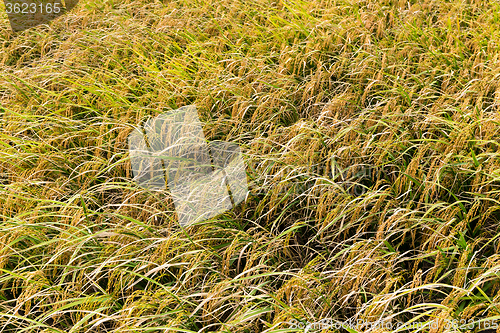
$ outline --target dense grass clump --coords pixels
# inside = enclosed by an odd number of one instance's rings
[[[267,332],[302,331],[289,323],[312,323],[327,318],[336,321],[430,323],[425,332],[458,331],[450,323],[468,324],[461,330],[480,331],[500,316],[500,150],[500,4],[495,1],[232,0],[120,1],[81,1],[72,11],[48,24],[15,34],[10,31],[6,15],[0,21],[0,332]],[[251,193],[245,203],[219,217],[181,229],[168,192],[151,192],[132,182],[126,136],[149,117],[192,103],[197,105],[207,138],[237,142],[244,153]],[[330,332],[346,332],[330,326]],[[370,328],[357,326],[359,333]]]

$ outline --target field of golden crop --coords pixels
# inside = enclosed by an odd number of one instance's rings
[[[498,1],[280,0],[123,0],[83,0],[71,11],[52,22],[15,34],[4,14],[0,21],[0,332],[120,332],[348,332],[344,328],[303,326],[326,319],[336,322],[355,320],[367,324],[349,328],[350,332],[370,332],[369,323],[427,323],[421,332],[494,332],[500,313],[500,9]],[[206,137],[238,143],[243,150],[251,192],[246,202],[216,218],[183,228],[179,224],[168,192],[149,191],[133,183],[126,137],[147,118],[193,103],[198,108]],[[396,330],[372,326],[371,332],[388,332]]]

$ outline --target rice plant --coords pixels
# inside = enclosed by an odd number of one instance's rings
[[[290,0],[203,0],[145,1],[82,0],[70,11],[47,24],[12,33],[6,14],[0,20],[0,332],[346,332],[344,327],[309,325],[324,320],[361,323],[349,332],[396,332],[397,328],[369,326],[373,322],[408,323],[403,332],[495,331],[500,314],[500,150],[500,4],[494,1]],[[222,215],[184,227],[179,224],[170,192],[145,190],[133,181],[127,137],[135,128],[158,115],[186,105],[197,105],[207,139],[234,142],[242,149],[250,192],[245,202]]]

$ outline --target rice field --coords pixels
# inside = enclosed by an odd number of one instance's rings
[[[496,1],[282,0],[154,0],[82,0],[68,13],[47,24],[14,34],[1,3],[0,25],[0,332],[217,332],[221,333],[286,332],[499,332],[497,321],[500,317],[500,3]],[[250,191],[246,201],[217,217],[184,227],[179,224],[169,191],[151,191],[133,182],[127,136],[148,119],[188,104],[197,107],[206,138],[237,143],[243,154]]]

